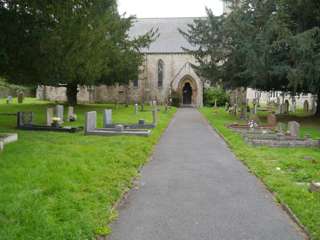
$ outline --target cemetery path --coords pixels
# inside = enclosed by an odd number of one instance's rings
[[[158,144],[152,158],[151,162],[143,168],[140,183],[137,188],[131,191],[121,205],[119,211],[119,219],[112,224],[113,233],[109,236],[111,240],[247,240],[268,240],[272,239],[293,240],[304,239],[305,237],[287,215],[275,202],[272,196],[264,187],[255,176],[251,175],[243,164],[235,158],[223,140],[215,133],[202,116],[196,109],[179,109],[176,115]]]

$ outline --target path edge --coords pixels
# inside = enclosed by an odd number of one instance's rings
[[[131,181],[131,187],[127,189],[121,194],[120,198],[116,201],[111,209],[111,212],[118,211],[118,210],[123,203],[124,203],[131,191],[138,187],[141,178],[140,174],[143,168],[153,160],[153,156],[155,152],[156,148],[158,144],[161,140],[166,132],[173,121],[178,111],[178,107],[171,119],[168,123],[158,140],[156,144],[153,147],[145,163],[140,166],[137,170],[137,176],[133,177]],[[96,235],[95,238],[97,240],[108,240],[112,232],[112,230],[109,234],[104,236],[100,235]],[[109,221],[105,224],[108,225],[108,226],[118,220],[117,219],[117,218],[113,219],[109,219]]]
[[[304,239],[308,240],[312,240],[312,239],[311,235],[307,229],[301,222],[288,205],[284,203],[281,199],[277,197],[277,193],[273,192],[267,185],[256,173],[252,171],[248,165],[243,161],[238,158],[235,153],[232,149],[232,145],[230,143],[219,130],[212,125],[210,123],[204,114],[198,109],[197,109],[201,115],[203,119],[215,133],[219,136],[220,136],[237,160],[241,162],[248,170],[252,175],[256,177],[256,178],[272,196],[273,199],[275,203],[279,203],[277,205],[281,207],[281,208],[289,217],[300,229],[299,230],[304,234],[306,238]]]

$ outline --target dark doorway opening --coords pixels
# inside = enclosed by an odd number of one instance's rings
[[[192,88],[190,84],[191,83],[186,83],[183,88],[183,104],[188,105],[190,105],[192,102]]]

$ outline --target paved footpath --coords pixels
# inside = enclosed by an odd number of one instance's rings
[[[139,188],[131,191],[119,210],[120,214],[119,219],[112,225],[113,231],[110,240],[291,240],[304,239],[304,236],[281,208],[276,204],[271,195],[264,187],[230,151],[225,143],[211,128],[206,121],[196,109],[179,109],[173,120],[157,146],[150,163],[143,168]]]

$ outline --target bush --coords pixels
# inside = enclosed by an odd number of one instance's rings
[[[171,94],[171,105],[175,107],[179,107],[181,102],[181,100],[180,95],[176,92],[173,91]]]
[[[226,102],[229,102],[229,96],[227,93],[223,88],[219,87],[211,87],[204,90],[204,105],[208,107],[211,107],[215,105],[215,101],[217,101],[217,106],[225,106]]]

